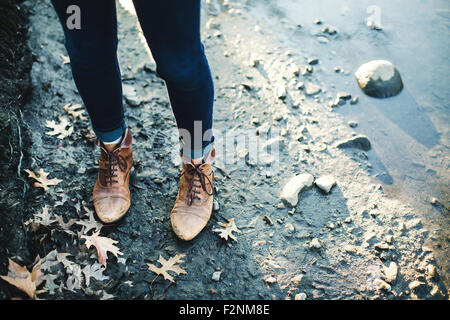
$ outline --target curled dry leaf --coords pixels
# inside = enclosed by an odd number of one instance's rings
[[[99,236],[99,231],[93,233],[91,236],[87,236],[81,235],[81,239],[82,238],[86,240],[85,244],[88,249],[93,245],[97,249],[98,257],[99,262],[106,267],[107,253],[108,251],[114,254],[116,256],[124,254],[119,251],[119,248],[114,245],[118,241],[105,237]]]
[[[38,172],[39,176],[38,178],[31,170],[27,169],[23,170],[29,174],[29,176],[38,181],[33,184],[34,187],[41,187],[45,190],[49,190],[49,186],[54,186],[60,183],[62,180],[56,178],[50,179],[46,177],[50,174],[46,172],[41,168],[40,168]]]
[[[236,241],[237,241],[237,239],[232,233],[232,232],[241,233],[241,232],[237,227],[235,224],[234,218],[230,218],[232,219],[228,219],[228,223],[217,222],[221,226],[225,228],[223,229],[213,229],[214,232],[218,233],[220,237],[225,238],[223,239],[228,240],[228,237]]]
[[[76,104],[70,105],[72,104],[66,104],[63,108],[74,121],[75,121],[78,119],[83,120],[87,120],[87,117],[84,115],[82,114],[85,114],[85,111],[82,105],[80,104]]]
[[[73,128],[68,120],[64,117],[60,118],[60,123],[58,124],[53,120],[47,120],[45,126],[49,128],[53,129],[53,131],[46,132],[47,135],[55,136],[60,139],[62,139],[71,135],[73,131]],[[67,130],[66,127],[70,127]]]
[[[170,274],[168,274],[169,271],[178,274],[186,274],[186,271],[184,270],[179,266],[176,264],[180,264],[183,262],[182,258],[186,255],[182,254],[178,254],[173,257],[170,257],[169,260],[166,260],[160,255],[158,260],[157,261],[163,266],[159,267],[154,266],[156,265],[151,264],[147,264],[150,270],[155,273],[159,275],[163,275],[164,279],[173,282],[175,282]]]
[[[36,288],[43,282],[41,268],[41,261],[37,257],[38,261],[34,266],[31,273],[30,273],[25,266],[21,266],[10,259],[8,259],[9,263],[8,268],[8,274],[5,276],[0,276],[4,280],[13,285],[19,289],[24,292],[32,299],[36,298],[35,297]]]
[[[60,53],[60,57],[61,57],[63,61],[62,60],[62,65],[68,64],[70,63],[70,59],[69,56],[68,56],[61,54]]]

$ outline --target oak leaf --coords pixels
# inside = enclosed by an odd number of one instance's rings
[[[241,232],[237,227],[235,224],[234,218],[230,218],[232,219],[227,219],[228,223],[217,222],[221,226],[225,228],[223,229],[213,229],[214,232],[219,233],[219,236],[227,240],[230,238],[236,241],[237,241],[237,238],[232,233],[232,232],[241,233]]]
[[[38,178],[31,170],[27,169],[23,170],[29,174],[29,176],[38,181],[33,184],[34,187],[41,187],[45,190],[49,190],[49,186],[54,186],[60,183],[62,180],[56,178],[50,179],[46,178],[50,174],[46,172],[41,168],[40,168],[38,172],[39,176]]]
[[[75,222],[75,220],[73,219],[69,219],[69,220],[66,224],[64,221],[62,216],[56,215],[54,220],[58,222],[59,225],[63,230],[64,231],[69,234],[74,234],[71,230],[70,232],[70,228]]]
[[[0,276],[4,280],[18,288],[20,290],[26,293],[31,299],[35,299],[36,288],[43,282],[41,268],[40,270],[41,262],[40,260],[34,265],[31,274],[25,266],[21,266],[10,259],[8,259],[9,263],[8,268],[8,274],[5,276]]]
[[[47,120],[45,126],[49,128],[53,129],[53,131],[46,132],[47,135],[55,136],[60,139],[62,139],[71,135],[73,131],[73,128],[68,120],[64,117],[60,118],[60,123],[58,124],[53,120]],[[66,127],[70,127],[67,130]]]
[[[91,210],[86,207],[84,201],[83,203],[83,209],[87,212],[86,214],[89,218],[90,219],[86,220],[75,221],[76,224],[83,226],[83,228],[81,232],[86,235],[89,231],[93,229],[96,231],[100,231],[100,230],[103,226],[103,224],[95,219],[94,215],[93,210]]]
[[[41,225],[48,226],[51,224],[56,222],[56,219],[52,218],[52,214],[49,211],[49,209],[47,205],[46,205],[41,209],[43,210],[39,213],[34,214],[34,222]]]
[[[97,280],[101,281],[109,279],[109,277],[102,274],[105,270],[105,267],[99,263],[97,263],[97,262],[92,265],[86,265],[82,270],[83,273],[85,278],[86,286],[88,287],[90,283],[90,278],[93,278]]]
[[[87,120],[87,117],[84,115],[85,111],[82,105],[80,104],[66,104],[63,108],[74,121],[75,121],[78,119],[83,120]]]
[[[173,257],[170,257],[169,260],[166,260],[160,255],[157,261],[163,266],[159,267],[154,266],[156,265],[151,264],[147,264],[150,270],[155,273],[159,275],[163,275],[164,279],[169,281],[174,282],[173,277],[167,272],[173,272],[177,274],[186,274],[186,271],[184,270],[179,266],[176,264],[180,264],[183,262],[182,258],[186,255],[182,254],[178,254]]]
[[[114,245],[118,241],[105,237],[99,236],[100,231],[92,233],[94,234],[90,236],[81,235],[81,239],[82,238],[86,240],[85,244],[88,249],[93,245],[96,248],[98,256],[98,261],[106,267],[107,253],[108,251],[112,253],[116,256],[124,254],[118,250],[120,249]]]

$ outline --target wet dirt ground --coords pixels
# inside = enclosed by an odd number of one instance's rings
[[[179,165],[173,151],[178,149],[175,124],[163,81],[156,75],[154,64],[140,34],[136,18],[125,0],[118,3],[119,27],[119,58],[125,92],[135,91],[139,101],[129,100],[125,105],[128,124],[133,133],[135,166],[131,181],[132,205],[125,219],[116,225],[101,228],[101,235],[114,239],[123,254],[119,258],[109,255],[104,280],[91,279],[88,286],[82,277],[78,290],[69,284],[70,268],[49,269],[54,279],[45,283],[40,298],[56,299],[291,299],[302,293],[309,299],[448,299],[448,272],[440,266],[433,240],[420,215],[409,204],[385,195],[384,189],[372,172],[372,154],[356,147],[340,149],[336,145],[355,136],[355,132],[341,115],[329,108],[327,94],[342,90],[321,78],[321,62],[308,66],[307,58],[314,58],[313,53],[299,51],[286,45],[270,23],[262,23],[245,7],[238,3],[203,2],[202,35],[215,83],[214,126],[218,152],[216,166],[217,206],[209,223],[199,236],[190,242],[181,242],[171,231],[169,215],[177,192]],[[71,136],[61,139],[46,134],[45,121],[67,117],[63,105],[82,103],[71,77],[70,64],[64,64],[63,34],[49,1],[29,1],[25,4],[30,13],[30,46],[35,59],[31,73],[33,89],[32,97],[24,108],[24,118],[32,139],[30,170],[37,171],[41,168],[63,181],[47,191],[30,187],[28,219],[48,205],[52,213],[63,216],[64,221],[85,219],[86,210],[93,210],[91,191],[95,181],[98,152],[88,120],[69,120],[74,129]],[[52,226],[27,232],[29,256],[20,258],[30,266],[37,254],[42,258],[54,250],[70,254],[71,268],[92,265],[98,259],[94,250],[88,250],[77,233],[81,228],[75,224],[67,230]],[[237,150],[234,161],[227,161],[223,146],[224,136],[242,131],[249,136],[259,131],[260,143],[267,142],[261,132],[273,132],[279,151],[276,158],[253,163],[244,150]],[[324,194],[315,186],[301,192],[298,204],[292,209],[280,201],[280,190],[292,176],[306,172],[314,176],[331,175],[338,181],[329,194]],[[147,263],[156,264],[160,255],[167,259],[178,254],[186,254],[181,266],[187,273],[175,276],[173,284],[148,270]],[[239,230],[236,241],[222,239],[212,230],[233,217]],[[357,108],[362,102],[353,105],[347,104],[339,108]],[[350,92],[361,97],[363,92]]]

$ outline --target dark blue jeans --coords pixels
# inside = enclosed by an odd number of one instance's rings
[[[212,128],[214,89],[210,70],[200,37],[200,0],[133,0],[139,21],[157,66],[157,72],[166,84],[172,108],[182,140],[186,143],[185,148],[190,150],[188,157],[199,158],[210,149],[213,141]],[[123,108],[121,77],[117,56],[117,20],[115,0],[51,0],[58,15],[65,34],[65,45],[70,58],[73,78],[91,119],[93,129],[99,139],[105,142],[114,141],[122,135],[126,127]],[[66,8],[74,4],[80,8],[80,29],[75,28],[69,29],[67,22],[73,13]],[[201,123],[201,130],[197,127]]]

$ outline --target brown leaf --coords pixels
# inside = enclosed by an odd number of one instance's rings
[[[31,177],[38,181],[33,184],[34,187],[41,187],[45,190],[47,190],[50,188],[47,186],[53,186],[59,184],[62,180],[55,178],[51,179],[47,179],[48,174],[50,173],[46,173],[41,167],[38,172],[39,176],[38,178],[31,170],[27,169],[23,170],[29,174],[29,177]]]
[[[60,119],[60,123],[58,124],[53,120],[47,120],[45,126],[49,128],[53,129],[53,131],[46,132],[47,135],[50,135],[55,136],[60,139],[62,139],[71,135],[73,131],[73,128],[68,120],[64,117],[63,117],[61,118]],[[70,127],[67,130],[66,127]]]
[[[70,63],[70,59],[69,56],[68,56],[61,54],[60,55],[60,56],[62,59],[63,60],[62,65],[68,64]]]
[[[178,254],[173,257],[170,257],[169,260],[166,260],[160,255],[158,260],[157,261],[163,266],[159,267],[154,266],[156,265],[150,264],[146,264],[149,266],[149,270],[159,275],[163,275],[164,279],[169,281],[174,282],[173,277],[167,272],[169,271],[173,272],[177,274],[186,274],[186,271],[181,268],[181,267],[175,264],[183,262],[182,258],[186,255],[182,254]]]
[[[118,246],[117,248],[114,244],[118,242],[118,241],[105,237],[98,236],[100,231],[96,231],[98,232],[94,232],[92,236],[83,236],[85,235],[80,236],[86,240],[85,244],[88,249],[93,245],[97,249],[98,257],[98,261],[106,267],[107,253],[108,251],[112,253],[116,256],[124,254],[120,252]]]
[[[74,121],[75,121],[78,119],[83,120],[87,120],[87,117],[84,115],[85,111],[82,105],[80,104],[76,104],[70,105],[72,104],[66,104],[63,108]]]
[[[223,229],[214,229],[213,231],[220,234],[218,235],[226,240],[228,240],[228,236],[229,237],[234,240],[237,241],[236,237],[231,233],[234,232],[241,233],[241,232],[236,226],[234,220],[234,218],[230,219],[227,220],[230,222],[226,223],[218,222],[219,225],[225,228]]]
[[[8,268],[8,274],[5,276],[0,276],[4,280],[18,288],[20,290],[24,292],[32,299],[36,298],[35,297],[36,288],[43,282],[42,273],[40,269],[41,264],[40,259],[34,266],[31,273],[30,273],[25,266],[21,266],[10,259],[8,259],[9,263]]]

